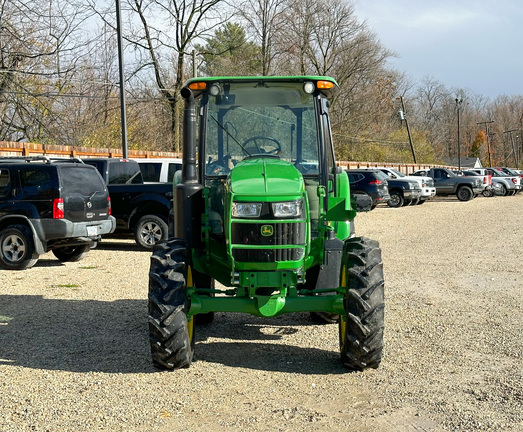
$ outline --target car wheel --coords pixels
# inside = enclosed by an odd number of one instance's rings
[[[147,215],[140,218],[137,223],[134,230],[134,235],[136,243],[141,247],[145,249],[152,250],[155,245],[167,240],[168,226],[166,222],[161,217],[154,215]]]
[[[405,202],[403,196],[398,192],[390,192],[390,198],[388,202],[387,203],[389,207],[395,208],[403,206]]]
[[[457,194],[457,198],[461,201],[468,201],[474,198],[474,194],[471,188],[467,186],[461,186],[458,190],[456,196]]]
[[[58,259],[62,262],[76,262],[82,260],[86,256],[90,249],[90,244],[84,244],[86,245],[74,246],[69,246],[53,249],[52,252],[55,256]]]
[[[14,225],[6,228],[0,232],[0,265],[7,270],[20,270],[32,267],[38,261],[38,255],[35,250],[31,231],[27,226],[21,225]]]
[[[499,187],[500,193],[503,196],[507,196],[508,191],[507,190],[506,186],[502,184],[500,184],[500,189]]]

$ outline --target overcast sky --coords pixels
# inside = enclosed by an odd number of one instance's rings
[[[406,73],[417,82],[427,75],[444,84],[448,88],[467,88],[478,94],[493,98],[502,94],[513,95],[523,95],[523,0],[354,0],[356,16],[361,20],[366,20],[368,27],[376,33],[384,46],[397,54],[399,58],[390,60],[391,66]]]

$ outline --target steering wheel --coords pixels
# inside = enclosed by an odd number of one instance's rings
[[[242,145],[246,150],[250,153],[248,144],[253,143],[250,147],[256,149],[256,154],[260,154],[277,155],[281,153],[282,147],[279,141],[274,138],[266,136],[255,136],[246,140]],[[264,141],[268,142],[265,144],[261,143]],[[268,149],[264,148],[268,145]]]

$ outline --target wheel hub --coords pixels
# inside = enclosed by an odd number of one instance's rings
[[[142,233],[142,237],[145,243],[149,245],[153,245],[160,241],[161,239],[161,231],[160,227],[156,224],[152,223],[148,223],[143,226]]]
[[[25,252],[25,246],[18,236],[10,235],[12,236],[6,237],[2,245],[2,251],[6,259],[12,262],[16,262],[20,260],[23,256]]]

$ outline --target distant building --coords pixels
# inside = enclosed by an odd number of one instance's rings
[[[474,157],[461,157],[460,164],[461,168],[483,168],[482,162],[481,162],[480,158]],[[458,158],[445,158],[444,161],[446,165],[458,167]]]

